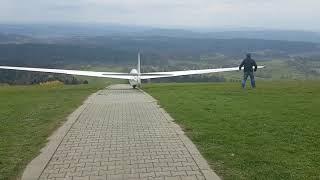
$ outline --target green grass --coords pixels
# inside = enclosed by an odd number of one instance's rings
[[[0,86],[0,179],[15,179],[22,174],[20,174],[29,161],[33,159],[38,154],[40,149],[45,145],[47,138],[65,119],[68,114],[69,114],[83,102],[87,96],[101,88],[103,85],[84,85],[68,86],[58,85],[52,86]]]
[[[254,90],[242,90],[239,83],[203,84],[153,84],[144,86],[145,90],[161,102],[160,103],[184,129],[186,133],[197,146],[201,152],[218,174],[225,179],[320,179],[320,85],[320,81],[296,82],[280,81],[282,82],[258,82],[258,88]]]

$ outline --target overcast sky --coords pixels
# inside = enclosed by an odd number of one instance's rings
[[[280,29],[295,29],[320,31],[320,0],[0,0],[0,23],[63,23],[67,22],[96,23],[109,23],[137,25],[161,27],[208,28],[257,28]]]

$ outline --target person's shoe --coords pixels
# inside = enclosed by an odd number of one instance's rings
[[[245,88],[246,82],[241,81],[243,82],[241,83],[243,90]]]
[[[256,85],[254,80],[252,83],[251,81],[251,86],[252,88],[256,88]]]

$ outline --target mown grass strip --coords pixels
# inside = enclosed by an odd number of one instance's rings
[[[54,86],[48,85],[38,86],[0,86],[0,179],[16,179],[20,174],[28,162],[34,158],[38,154],[40,149],[45,145],[47,138],[65,119],[67,115],[71,113],[75,109],[84,101],[86,97],[103,87],[102,85],[77,85],[73,86],[55,85]]]
[[[282,81],[280,82],[258,82],[258,88],[253,90],[242,90],[239,83],[201,84],[154,84],[143,86],[145,90],[161,102],[160,103],[184,129],[186,133],[197,146],[201,152],[219,175],[226,179],[318,179],[320,170],[320,150],[320,81],[295,82]]]

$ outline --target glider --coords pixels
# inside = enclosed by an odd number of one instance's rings
[[[53,73],[73,75],[108,78],[120,79],[124,79],[129,80],[130,85],[134,88],[139,87],[141,84],[141,80],[146,79],[150,79],[170,77],[189,75],[202,74],[233,71],[238,71],[239,69],[238,67],[226,68],[209,69],[193,70],[178,71],[164,72],[141,73],[140,56],[140,52],[138,55],[138,64],[137,69],[132,69],[129,73],[107,72],[84,71],[74,70],[53,69],[39,68],[22,67],[4,66],[0,66],[0,69],[14,70],[25,71],[40,72]],[[265,66],[258,66],[258,68],[262,68]]]

